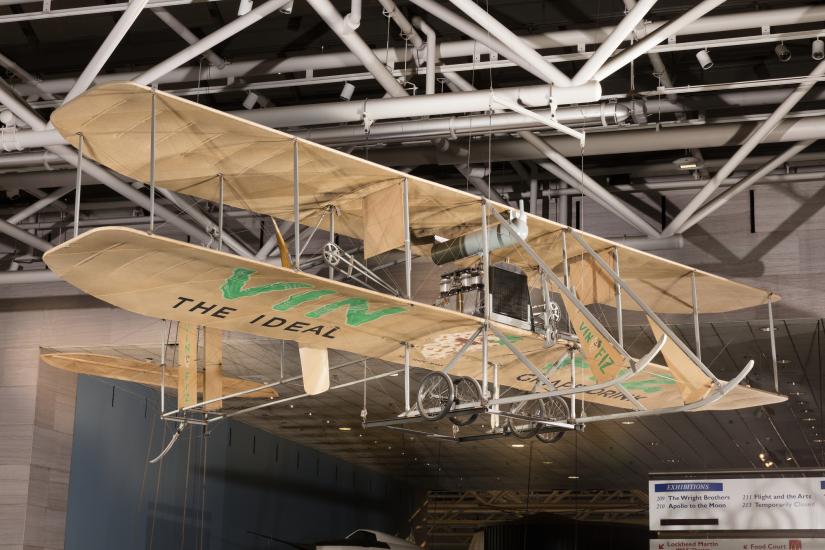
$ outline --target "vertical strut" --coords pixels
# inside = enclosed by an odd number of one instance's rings
[[[166,320],[162,320],[162,327],[161,350],[160,357],[161,377],[160,398],[161,415],[165,414],[165,376],[166,354],[168,343],[168,334],[169,328]]]
[[[692,310],[694,328],[695,350],[696,355],[701,361],[701,346],[699,320],[699,312],[698,297],[696,283],[696,272],[692,270],[691,275]]]
[[[485,320],[481,334],[482,338],[482,399],[488,398],[488,328],[492,304],[492,300],[490,291],[489,270],[489,244],[487,218],[488,212],[488,204],[486,199],[482,199],[481,204],[481,209],[482,217],[481,221],[482,237],[482,262],[484,298],[483,296],[484,318]]]
[[[334,245],[335,241],[335,207],[330,205],[329,237],[329,243]],[[334,279],[334,269],[331,264],[328,268],[328,275],[329,279]]]
[[[411,408],[410,397],[410,345],[406,341],[404,344],[404,386],[405,412],[409,412]]]
[[[222,172],[219,176],[219,216],[218,239],[218,250],[222,252],[223,242],[224,212],[224,175]]]
[[[620,286],[618,283],[614,283],[615,294],[616,296],[615,300],[617,320],[617,328],[618,342],[622,347],[624,346],[623,323],[622,300],[622,291]],[[614,262],[616,274],[620,276],[619,254],[618,247],[614,247],[613,252]]]
[[[405,264],[405,297],[412,300],[411,291],[412,284],[411,275],[411,265],[412,259],[411,246],[409,204],[409,189],[408,180],[405,176],[402,181],[403,209],[404,242]]]
[[[150,163],[149,167],[150,201],[150,223],[149,232],[154,234],[155,220],[155,198],[156,176],[155,172],[156,158],[156,135],[157,131],[156,116],[156,85],[152,85],[151,104],[150,137]]]
[[[300,271],[300,214],[299,191],[299,158],[298,139],[293,140],[293,197],[294,219],[294,268]]]
[[[575,348],[570,347],[569,351],[569,355],[571,368],[571,389],[575,390],[576,386],[576,376],[575,353]],[[571,405],[570,409],[571,411],[571,419],[575,421],[576,417],[576,394],[572,393],[570,397]]]
[[[79,221],[80,213],[81,191],[82,167],[84,137],[82,133],[78,133],[78,154],[76,170],[76,183],[75,202],[73,226],[74,231],[73,236],[77,237],[79,233]]]
[[[768,305],[769,327],[770,341],[772,365],[774,381],[775,392],[779,393],[778,367],[776,349],[775,329],[772,305],[772,292],[768,297]]]

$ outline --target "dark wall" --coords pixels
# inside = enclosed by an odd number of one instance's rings
[[[537,514],[525,520],[486,527],[484,531],[484,550],[514,550],[518,549],[541,550],[590,550],[598,548],[604,550],[636,550],[648,548],[649,533],[646,526],[596,522],[577,521],[550,514]]]
[[[398,481],[231,420],[214,423],[205,439],[202,427],[190,427],[160,464],[148,464],[148,460],[158,454],[174,429],[173,423],[159,421],[159,393],[141,386],[83,376],[78,381],[65,545],[66,550],[177,548],[194,549],[287,548],[265,536],[297,542],[339,538],[360,527],[406,536],[407,521],[413,510],[413,491]],[[204,478],[203,456],[207,466]]]

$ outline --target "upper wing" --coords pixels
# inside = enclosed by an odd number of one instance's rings
[[[140,314],[226,330],[292,340],[314,347],[332,348],[399,363],[403,362],[404,342],[411,345],[411,365],[428,368],[443,368],[484,321],[480,318],[383,294],[324,278],[122,227],[105,227],[89,231],[48,251],[43,257],[50,269],[81,290],[118,307]],[[544,340],[534,333],[496,323],[497,328],[525,354],[544,349]],[[464,372],[480,372],[481,344],[474,342],[457,365]],[[490,337],[489,361],[505,365],[517,360],[497,338]]]
[[[285,219],[293,219],[294,158],[297,150],[300,212],[302,222],[313,224],[328,205],[335,205],[341,213],[336,219],[336,232],[361,239],[365,238],[365,198],[407,179],[409,187],[410,225],[415,237],[454,237],[480,227],[481,208],[478,197],[400,172],[239,118],[163,92],[156,92],[157,130],[156,182],[159,186],[215,202],[219,199],[218,174],[223,174],[226,204]],[[132,83],[113,83],[93,88],[52,113],[52,123],[70,143],[77,145],[79,133],[84,137],[84,152],[94,160],[130,178],[147,182],[149,175],[151,103],[152,89]],[[691,313],[691,273],[695,273],[700,310],[705,313],[723,312],[754,306],[778,299],[777,295],[682,265],[589,234],[581,233],[596,252],[618,251],[622,279],[655,310],[664,313]],[[588,260],[577,243],[567,239],[573,281],[585,303],[612,303],[612,282]],[[565,226],[534,216],[528,216],[529,242],[548,266],[561,271],[562,253],[561,235]],[[536,273],[536,263],[512,247],[493,252],[493,260],[506,259],[523,267],[529,273]],[[639,309],[633,301],[625,300],[624,308]],[[418,253],[427,254],[427,247],[417,248]],[[510,207],[496,205],[502,213]]]

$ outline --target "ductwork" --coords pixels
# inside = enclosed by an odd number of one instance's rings
[[[545,138],[550,145],[566,157],[591,156],[612,154],[675,150],[696,147],[716,147],[740,145],[753,130],[757,123],[747,122],[689,126],[598,132],[588,133],[586,146],[583,150],[578,143],[566,136],[553,136]],[[455,153],[436,152],[430,146],[406,145],[402,148],[392,147],[370,150],[370,161],[392,166],[414,166],[430,164],[455,164],[459,162],[468,162],[468,152],[465,148]],[[469,163],[523,160],[544,158],[533,147],[519,139],[507,138],[493,141],[488,155],[488,147],[473,147],[469,154]],[[784,120],[766,136],[762,143],[785,143],[825,137],[825,116]]]
[[[187,82],[197,82],[201,77],[213,80],[250,76],[273,75],[281,73],[315,71],[362,66],[357,56],[348,51],[343,52],[298,56],[280,59],[260,59],[232,62],[221,68],[209,67],[209,74],[199,74],[199,66],[180,67],[157,78],[159,84]],[[680,30],[680,38],[692,35],[748,29],[760,29],[766,22],[772,26],[793,25],[825,21],[825,5],[812,5],[780,9],[745,12],[703,17]],[[520,37],[529,45],[538,50],[600,43],[612,33],[615,27],[558,31]],[[489,54],[486,47],[472,40],[451,41],[438,44],[438,56],[442,59]],[[41,95],[41,91],[54,94],[66,93],[73,86],[75,79],[71,78],[42,80],[36,87],[29,83],[20,83],[14,88],[22,95]],[[393,48],[388,51],[382,48],[372,51],[380,59],[387,59],[390,64],[405,59],[413,61],[415,49]],[[96,83],[116,81],[133,80],[140,72],[122,72],[97,76]],[[643,35],[654,31],[666,22],[659,21],[645,25]]]

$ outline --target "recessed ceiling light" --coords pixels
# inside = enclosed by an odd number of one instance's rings
[[[814,417],[807,417],[802,419],[805,422],[816,422],[816,418]]]
[[[629,420],[624,420],[626,421],[622,421],[621,424],[626,425],[631,425],[635,424],[635,421]]]
[[[515,443],[511,444],[511,447],[516,448],[521,448],[525,447],[525,444],[521,443]]]
[[[553,462],[549,460],[545,460],[541,462],[544,463],[542,464],[549,465],[553,463]]]
[[[576,475],[570,475],[569,474],[568,479],[575,480],[580,479],[580,477]]]
[[[659,442],[657,441],[652,441],[647,444],[651,447],[655,447],[659,446]]]
[[[763,332],[767,332],[776,331],[776,330],[775,326],[772,330],[770,327],[762,327],[760,330]]]
[[[351,427],[347,426],[339,426],[338,429],[340,431],[351,431],[352,429]]]
[[[777,362],[777,364],[782,365],[787,365],[791,363],[791,361],[786,359],[778,359]]]
[[[398,374],[400,373],[396,372],[389,375],[392,377],[396,377],[400,375]]]

